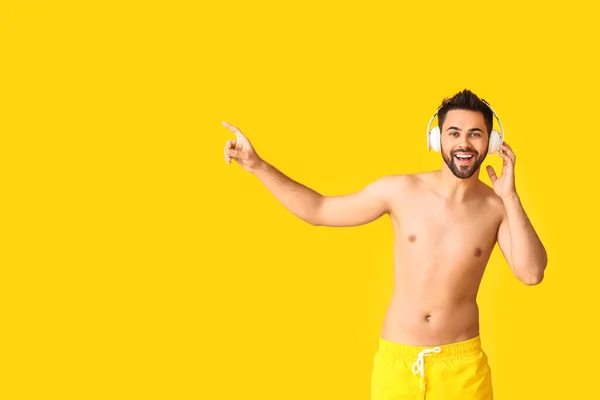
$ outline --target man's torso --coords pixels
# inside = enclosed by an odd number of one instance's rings
[[[422,345],[439,345],[469,339],[479,334],[479,321],[476,297],[486,265],[496,242],[496,235],[502,216],[502,206],[492,189],[483,184],[460,201],[448,199],[436,190],[434,173],[403,177],[401,195],[393,196],[390,213],[394,229],[394,291],[382,326],[382,336],[389,340],[405,344]]]

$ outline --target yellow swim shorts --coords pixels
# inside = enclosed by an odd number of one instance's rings
[[[464,341],[438,346],[415,346],[400,344],[387,340],[380,336],[378,349],[375,355],[371,379],[371,400],[414,399],[441,400],[492,400],[493,396],[491,376],[491,372],[487,356],[481,346],[481,341],[479,336]]]

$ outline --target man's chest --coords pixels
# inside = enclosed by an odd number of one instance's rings
[[[481,202],[470,202],[462,204],[450,204],[440,200],[425,197],[418,199],[406,199],[395,206],[394,221],[400,239],[404,238],[411,243],[426,243],[431,246],[466,247],[472,247],[476,253],[476,248],[494,246],[500,221],[497,211]]]

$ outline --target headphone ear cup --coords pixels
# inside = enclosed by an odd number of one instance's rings
[[[436,126],[430,131],[429,138],[429,144],[432,149],[437,152],[441,152],[441,141],[440,130],[438,126]]]
[[[493,129],[490,134],[488,149],[488,154],[492,154],[495,153],[500,150],[500,146],[502,143],[502,139],[500,134],[497,130]]]

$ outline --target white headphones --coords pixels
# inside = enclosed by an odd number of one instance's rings
[[[490,109],[497,120],[500,127],[500,132],[494,129],[490,133],[488,151],[490,155],[500,150],[500,147],[504,140],[504,131],[500,120],[495,112],[489,104],[483,100],[482,100]],[[427,129],[427,134],[428,150],[432,149],[437,152],[441,152],[441,134],[439,126],[436,126],[430,130],[431,125],[439,110],[443,105],[437,109],[435,114],[430,119]]]

